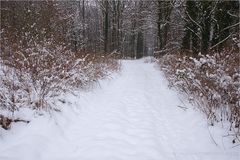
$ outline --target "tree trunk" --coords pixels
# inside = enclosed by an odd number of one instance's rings
[[[108,51],[108,46],[109,34],[108,36],[109,28],[109,4],[108,0],[105,0],[104,4],[105,2],[105,10],[104,25],[104,50],[106,54]]]

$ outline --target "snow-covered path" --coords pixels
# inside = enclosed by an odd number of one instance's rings
[[[123,68],[121,75],[109,82],[104,82],[101,88],[95,90],[78,96],[66,96],[66,104],[62,104],[63,108],[63,112],[59,113],[54,113],[53,117],[47,118],[44,116],[37,118],[28,125],[14,126],[8,135],[0,139],[0,160],[214,160],[239,160],[240,148],[227,149],[223,149],[222,141],[215,140],[221,145],[216,146],[210,136],[206,122],[200,114],[190,109],[186,111],[176,106],[192,107],[188,104],[182,104],[178,97],[177,93],[168,89],[166,81],[160,71],[154,68],[154,64],[146,63],[141,60],[130,61],[127,60],[122,62]]]

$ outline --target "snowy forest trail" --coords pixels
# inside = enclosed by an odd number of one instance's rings
[[[0,137],[0,143],[5,144],[0,146],[0,160],[107,160],[214,160],[235,160],[239,159],[239,153],[237,149],[231,150],[215,145],[210,137],[209,131],[206,122],[200,114],[193,111],[187,103],[183,104],[180,100],[176,92],[169,89],[167,82],[161,72],[155,68],[153,63],[144,63],[144,60],[126,60],[122,62],[122,70],[120,75],[108,83],[103,84],[101,88],[78,96],[70,96],[66,98],[62,113],[54,114],[49,120],[45,117],[39,118],[23,129],[18,129],[17,135],[8,135],[3,141]],[[177,106],[182,106],[190,108],[185,111]]]

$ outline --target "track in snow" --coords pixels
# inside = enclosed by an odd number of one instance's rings
[[[35,119],[31,124],[25,127],[16,127],[10,132],[11,134],[0,140],[0,160],[214,160],[239,160],[239,149],[225,149],[215,145],[210,137],[206,123],[200,115],[190,109],[185,111],[176,106],[189,105],[186,107],[192,107],[188,104],[182,104],[176,93],[168,89],[166,81],[161,72],[154,68],[154,64],[144,63],[143,60],[128,60],[122,61],[123,69],[120,76],[108,83],[106,81],[102,87],[93,91],[79,96],[68,96],[66,99],[70,101],[63,106],[63,112],[55,114],[50,118],[43,117]]]

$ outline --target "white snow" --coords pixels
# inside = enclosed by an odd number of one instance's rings
[[[126,60],[122,61],[123,69],[121,74],[108,81],[101,82],[101,87],[89,92],[80,92],[73,94],[63,95],[58,99],[65,99],[65,103],[58,101],[56,105],[60,107],[62,111],[44,115],[33,118],[30,124],[13,124],[11,131],[4,131],[0,129],[0,160],[240,160],[240,148],[236,147],[232,148],[228,139],[221,136],[225,132],[220,126],[208,127],[205,119],[200,113],[193,110],[193,107],[184,100],[179,99],[180,96],[174,91],[168,89],[168,84],[163,75],[152,63],[144,63],[144,60]]]

